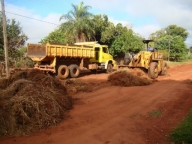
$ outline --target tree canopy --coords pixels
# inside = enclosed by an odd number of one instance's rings
[[[120,23],[116,25],[112,22],[109,21],[108,16],[104,14],[94,15],[89,12],[90,6],[85,6],[83,2],[79,2],[81,4],[77,5],[72,4],[72,9],[68,13],[61,16],[60,20],[65,20],[55,31],[51,32],[48,36],[41,40],[41,43],[51,42],[56,43],[60,43],[64,44],[85,41],[97,41],[101,44],[105,44],[109,46],[111,54],[115,57],[117,57],[123,53],[128,52],[136,53],[145,48],[142,41],[143,37],[136,33],[131,29],[128,28]],[[156,45],[152,45],[160,50],[164,50],[166,51],[170,50],[170,57],[174,60],[179,60],[184,58],[186,53],[186,47],[185,41],[189,34],[185,29],[179,26],[175,25],[170,25],[166,27],[159,30],[155,32],[150,35],[150,39],[154,40]]]
[[[183,28],[179,26],[175,25],[169,25],[169,26],[165,28],[166,33],[169,35],[174,36],[178,36],[182,37],[184,41],[185,41],[189,34],[186,30],[186,29]]]
[[[63,33],[60,29],[56,29],[56,30],[50,33],[49,34],[49,35],[44,38],[40,41],[40,43],[45,44],[47,42],[54,43],[58,43],[63,44],[67,43],[67,41],[65,37],[65,33]],[[69,43],[69,40],[68,41]]]
[[[74,8],[67,13],[68,14],[63,14],[60,18],[60,20],[65,19],[63,20],[68,20],[60,25],[60,28],[65,34],[66,35],[70,37],[67,40],[67,42],[77,42],[86,41],[92,38],[94,32],[90,24],[90,19],[92,16],[92,14],[88,12],[89,8],[92,8],[89,6],[84,6],[84,3],[82,2],[81,1],[79,5],[76,5],[72,4],[72,8]]]
[[[23,32],[19,22],[16,22],[13,18],[12,20],[8,19],[7,22],[7,35],[8,45],[8,49],[15,49],[20,47],[24,45],[28,38]],[[3,31],[2,18],[0,15],[0,49],[3,49],[4,42],[3,37]]]
[[[142,37],[126,27],[119,23],[116,25],[108,20],[108,16],[99,14],[100,15],[92,15],[88,10],[92,7],[88,6],[85,6],[83,2],[79,2],[81,4],[77,5],[72,4],[72,10],[70,10],[67,14],[63,14],[60,18],[60,20],[67,20],[61,24],[58,29],[57,29],[49,34],[48,36],[41,40],[41,43],[51,42],[54,43],[71,43],[85,41],[98,41],[98,43],[102,44],[106,44],[108,45],[113,56],[118,57],[119,54],[127,52],[127,51],[132,52],[137,52],[142,49]]]
[[[12,59],[10,58],[15,58],[21,56],[20,50],[19,52],[18,49],[19,48],[24,45],[28,38],[23,32],[21,26],[20,28],[20,23],[15,21],[15,19],[7,19],[7,36],[8,48],[9,58]],[[0,61],[4,61],[4,45],[3,28],[2,17],[0,14]]]
[[[185,29],[176,25],[169,25],[167,27],[157,31],[156,32],[151,34],[150,37],[151,39],[155,40],[156,43],[155,47],[159,49],[160,50],[167,50],[165,51],[170,52],[170,59],[175,60],[181,60],[185,58],[187,51],[187,47],[185,43],[185,41],[189,34]]]

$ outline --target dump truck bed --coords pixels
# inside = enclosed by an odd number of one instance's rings
[[[34,44],[28,44],[28,48],[27,53],[28,57],[29,57],[34,61],[41,61],[49,57],[68,57],[85,58],[94,58],[95,56],[94,44],[93,46],[77,45],[69,45],[53,44],[47,43],[46,45]]]

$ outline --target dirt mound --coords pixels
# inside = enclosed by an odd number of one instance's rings
[[[11,75],[9,79],[0,79],[0,94],[1,92],[0,101],[0,135],[26,135],[32,132],[47,128],[47,127],[55,125],[67,116],[67,111],[72,108],[72,100],[70,96],[68,96],[66,88],[56,79],[50,76],[44,74],[38,70],[29,70],[27,71],[19,71]]]
[[[147,75],[142,70],[138,69],[134,69],[130,70],[131,69],[122,69],[124,70],[119,70],[115,72],[110,75],[109,74],[108,80],[112,85],[121,86],[127,86],[125,87],[132,86],[139,86],[148,85],[152,83],[153,81],[147,77]]]

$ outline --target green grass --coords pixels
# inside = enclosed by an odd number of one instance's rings
[[[155,110],[148,112],[148,116],[153,117],[160,117],[162,115],[162,111],[160,110]]]
[[[167,61],[166,62],[169,66],[180,65],[192,62],[192,59],[190,59],[188,60],[183,61],[179,62]]]
[[[172,131],[170,135],[170,140],[176,144],[192,144],[192,109],[191,109],[187,117]]]

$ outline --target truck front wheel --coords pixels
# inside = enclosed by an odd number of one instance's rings
[[[73,64],[69,66],[70,76],[73,78],[75,78],[79,76],[80,72],[79,66],[74,64]]]
[[[58,69],[58,76],[60,79],[64,79],[68,77],[69,75],[69,70],[67,66],[65,65],[60,65]]]
[[[111,73],[113,71],[113,67],[112,64],[108,64],[106,72],[109,73]]]

